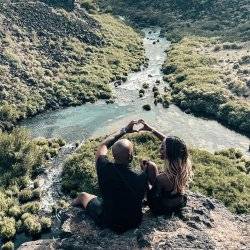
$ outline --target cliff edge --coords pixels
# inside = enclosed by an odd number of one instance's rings
[[[178,215],[154,217],[150,214],[149,208],[144,208],[144,218],[141,226],[137,229],[129,231],[121,235],[117,235],[107,229],[102,230],[94,225],[94,224],[88,217],[83,210],[74,208],[64,213],[64,221],[61,228],[62,231],[61,238],[57,239],[42,240],[24,243],[18,250],[51,249],[142,249],[237,249],[249,249],[250,245],[250,215],[238,216],[233,214],[226,209],[222,204],[217,201],[195,193],[190,193],[187,207]]]

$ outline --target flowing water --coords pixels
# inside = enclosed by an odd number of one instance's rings
[[[22,125],[30,129],[34,136],[54,137],[59,136],[70,142],[81,140],[91,137],[109,134],[122,127],[131,120],[142,118],[166,134],[176,135],[184,139],[189,146],[204,148],[212,151],[232,147],[240,148],[246,155],[249,147],[249,139],[223,126],[216,121],[198,118],[183,112],[176,105],[171,105],[168,109],[164,109],[162,105],[154,106],[152,88],[155,84],[156,80],[160,80],[159,89],[167,85],[162,80],[161,68],[166,56],[164,52],[170,45],[166,39],[160,37],[160,28],[144,29],[145,35],[144,42],[145,52],[149,62],[148,68],[142,70],[142,71],[130,74],[127,81],[117,88],[113,88],[117,98],[116,103],[107,105],[103,102],[99,102],[95,104],[87,104],[82,106],[69,108],[61,110],[48,112],[27,120]],[[143,98],[139,98],[138,92],[142,87],[142,83],[147,83],[151,86]],[[145,104],[151,104],[153,110],[149,111],[145,111],[141,108]]]

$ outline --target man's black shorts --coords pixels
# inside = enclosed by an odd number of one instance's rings
[[[97,197],[95,198],[93,198],[88,204],[86,208],[86,210],[89,215],[94,221],[98,226],[104,226],[103,211],[103,200],[101,198]]]

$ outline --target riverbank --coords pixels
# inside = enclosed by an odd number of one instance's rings
[[[98,102],[94,104],[86,104],[82,106],[69,108],[45,113],[24,121],[21,125],[29,129],[34,137],[43,136],[48,138],[55,137],[61,137],[70,142],[85,140],[92,137],[104,136],[119,129],[131,120],[137,120],[143,118],[167,135],[171,134],[176,135],[184,139],[189,146],[196,148],[206,149],[212,152],[218,150],[229,148],[239,148],[244,154],[248,154],[249,140],[247,137],[226,128],[216,121],[194,116],[186,113],[173,104],[166,108],[160,103],[155,103],[155,92],[151,91],[156,87],[160,97],[163,93],[170,93],[170,88],[168,83],[163,81],[164,74],[161,70],[165,60],[165,55],[164,51],[169,49],[170,43],[164,38],[160,37],[161,28],[155,27],[141,30],[146,34],[143,40],[145,55],[148,59],[147,68],[144,67],[141,71],[128,74],[127,81],[111,89],[116,97],[113,104],[106,105],[105,102]],[[151,105],[151,111],[146,111],[141,108],[145,105]],[[142,98],[139,92],[143,89],[145,91]],[[165,92],[164,88],[168,88],[167,92]],[[146,90],[142,87],[146,85]]]
[[[250,69],[250,57],[247,55],[250,48],[249,43],[222,43],[215,39],[214,40],[200,37],[185,37],[177,44],[173,45],[167,54],[167,59],[164,64],[162,70],[165,75],[164,79],[172,88],[172,96],[173,102],[187,112],[192,112],[197,115],[209,117],[217,120],[223,124],[250,137],[250,99],[249,95],[250,91],[249,79]]]

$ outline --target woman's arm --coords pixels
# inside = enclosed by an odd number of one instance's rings
[[[159,173],[158,167],[157,166],[154,162],[146,160],[140,160],[140,164],[142,171],[143,171],[147,174],[149,182],[152,186],[153,186]]]
[[[143,131],[149,131],[151,132],[158,138],[162,141],[165,139],[165,135],[158,131],[154,128],[146,123],[145,121],[141,119],[140,121],[139,119],[139,123],[143,124],[145,126],[140,130]]]

